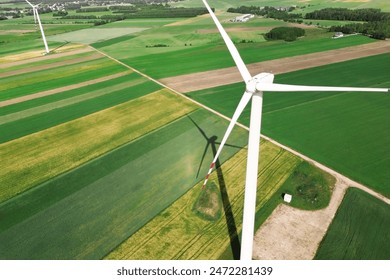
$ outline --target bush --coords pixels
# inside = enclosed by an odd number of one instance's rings
[[[299,37],[301,37],[305,35],[305,30],[301,28],[295,27],[278,27],[274,28],[269,32],[264,35],[264,37],[268,40],[277,40],[294,41]]]

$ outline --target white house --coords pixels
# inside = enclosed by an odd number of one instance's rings
[[[255,17],[254,16],[253,14],[245,14],[241,16],[239,16],[231,20],[233,22],[246,22]]]

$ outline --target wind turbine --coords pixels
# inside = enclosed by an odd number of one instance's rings
[[[34,5],[27,0],[24,0],[32,7],[33,11],[34,18],[35,24],[37,20],[40,28],[40,29],[42,37],[44,43],[46,55],[47,54],[49,53],[49,49],[47,43],[44,32],[40,19],[38,12],[38,5]]]
[[[204,188],[219,156],[229,136],[239,117],[250,100],[252,100],[250,122],[246,176],[244,199],[243,222],[242,230],[240,260],[252,260],[254,229],[254,225],[256,205],[256,197],[260,138],[263,92],[283,92],[306,91],[326,91],[324,92],[334,91],[338,92],[342,91],[351,92],[388,92],[388,88],[372,88],[340,87],[308,86],[279,84],[273,83],[274,75],[270,73],[262,73],[252,77],[233,43],[213,12],[206,0],[202,0],[218,29],[239,71],[246,85],[246,89],[235,111],[211,165],[203,185]]]

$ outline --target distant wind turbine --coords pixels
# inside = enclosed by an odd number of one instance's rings
[[[40,28],[40,29],[42,37],[43,43],[44,41],[45,51],[47,55],[49,53],[49,49],[47,43],[44,32],[40,19],[38,12],[38,8],[39,4],[38,5],[34,5],[27,0],[24,0],[32,7],[33,11],[34,18],[35,24],[37,20]]]
[[[372,92],[388,92],[388,88],[373,88],[339,87],[307,86],[278,84],[273,83],[274,75],[270,73],[262,73],[252,77],[242,59],[238,51],[210,7],[206,0],[202,0],[218,29],[242,77],[246,84],[246,89],[235,111],[211,165],[203,185],[204,188],[219,156],[229,136],[239,117],[250,100],[252,100],[250,122],[246,175],[242,231],[240,260],[252,260],[255,215],[256,207],[256,198],[258,169],[259,151],[261,122],[263,93],[268,91],[273,92],[314,91],[321,91]]]

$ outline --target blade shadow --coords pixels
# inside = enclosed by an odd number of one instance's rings
[[[211,143],[218,144],[218,145],[222,143],[216,141],[218,137],[214,135],[210,137],[208,137],[204,130],[188,115],[187,116],[194,125],[195,125],[198,130],[206,140],[207,142],[204,152],[202,156],[200,164],[198,168],[196,178],[198,178],[200,171],[201,168],[203,164],[204,159],[207,153],[208,148]],[[226,146],[239,149],[246,149],[246,147],[244,147],[233,145],[226,143],[225,142],[225,146]],[[216,152],[214,152],[213,154],[215,157]]]
[[[240,260],[240,252],[241,248],[240,241],[238,237],[237,227],[236,224],[231,205],[229,197],[226,189],[226,185],[223,174],[221,167],[220,169],[220,164],[219,159],[217,159],[215,168],[216,168],[221,197],[224,210],[227,227],[230,240],[231,249],[233,254],[233,260]],[[211,145],[214,156],[217,152],[216,146],[214,142],[212,142]]]
[[[240,260],[240,242],[238,236],[237,228],[231,205],[229,197],[226,189],[226,185],[220,163],[219,159],[217,159],[215,167],[217,174],[218,181],[222,202],[224,212],[230,240],[230,244],[233,255],[234,260]],[[208,137],[204,131],[191,117],[186,115],[197,128],[207,142],[198,170],[197,175],[198,176],[209,146],[211,146],[214,158],[217,152],[216,145],[220,142],[216,142],[217,136]],[[224,145],[240,149],[243,148],[238,146],[226,144]]]

